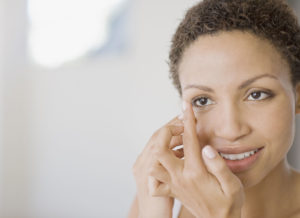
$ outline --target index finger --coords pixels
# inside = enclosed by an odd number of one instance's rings
[[[172,136],[176,136],[182,134],[183,130],[183,122],[176,116],[171,120],[166,123],[163,127],[168,127],[170,131],[171,135]],[[160,132],[162,128],[161,128],[158,130],[153,134],[148,142],[148,143],[143,150],[142,154],[143,153],[149,153],[146,151],[148,151],[153,147],[153,143],[152,142],[158,137],[159,133]],[[171,138],[168,140],[171,141]]]
[[[167,123],[165,124],[168,125],[183,125],[183,123],[181,119],[179,119],[179,116],[177,116],[175,117]]]
[[[205,169],[201,153],[202,149],[202,147],[200,143],[197,135],[196,126],[196,119],[191,104],[185,101],[183,102],[184,116],[184,130],[183,137],[184,155],[184,160],[185,168],[199,168]]]

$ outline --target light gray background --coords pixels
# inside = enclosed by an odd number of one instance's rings
[[[90,60],[84,60],[76,64],[69,65],[57,70],[43,70],[33,67],[27,62],[26,51],[26,0],[0,0],[0,44],[1,48],[0,59],[0,102],[1,173],[0,182],[1,210],[0,217],[29,218],[52,218],[125,217],[135,193],[135,184],[131,172],[132,165],[153,132],[160,126],[179,113],[180,109],[179,97],[168,78],[168,67],[166,63],[171,37],[179,21],[188,7],[196,2],[191,0],[133,0],[130,7],[131,12],[129,20],[130,48],[126,53],[118,56],[111,55]],[[299,145],[293,153],[295,157],[292,163],[300,165],[298,158],[300,152]]]

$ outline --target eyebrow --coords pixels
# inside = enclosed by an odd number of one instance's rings
[[[263,74],[247,80],[242,83],[238,88],[238,89],[242,89],[248,86],[252,83],[259,79],[266,77],[271,78],[277,80],[279,79],[275,76],[270,74]],[[183,90],[189,89],[191,88],[195,88],[205,91],[209,92],[213,92],[214,94],[214,90],[212,88],[205,86],[197,84],[190,84],[192,85],[187,85]]]

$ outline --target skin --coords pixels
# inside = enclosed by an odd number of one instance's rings
[[[250,34],[236,31],[231,33],[225,32],[213,37],[207,36],[200,38],[187,49],[183,57],[180,67],[180,79],[183,90],[183,99],[190,102],[195,96],[209,95],[214,103],[204,108],[193,107],[198,121],[198,135],[206,137],[207,143],[217,148],[227,145],[232,146],[236,144],[242,144],[264,146],[263,152],[255,167],[245,172],[236,174],[245,186],[246,198],[242,211],[243,217],[253,217],[253,214],[258,214],[257,217],[276,217],[280,214],[288,215],[288,211],[276,211],[277,206],[284,198],[289,206],[283,210],[297,210],[300,201],[296,202],[290,198],[291,194],[289,188],[299,193],[299,174],[291,169],[286,162],[286,155],[293,141],[295,132],[295,114],[300,112],[296,108],[296,101],[295,96],[297,92],[293,87],[290,81],[290,72],[288,64],[283,60],[275,48],[269,43]],[[272,98],[259,101],[250,101],[249,94],[253,91],[265,90],[269,89],[276,95]],[[246,80],[262,74],[274,75],[277,79],[266,77],[257,80],[239,91],[238,86]],[[194,88],[185,88],[192,84],[202,84],[215,90],[215,94]],[[205,126],[199,124],[205,122]],[[286,187],[285,189],[279,187]]]
[[[183,203],[180,216],[184,218],[193,217],[231,217],[254,218],[264,217],[269,218],[290,217],[295,218],[300,217],[300,174],[289,166],[286,160],[286,155],[293,142],[295,131],[295,115],[300,112],[299,103],[300,88],[291,86],[289,66],[276,49],[267,41],[245,32],[235,31],[231,32],[223,32],[213,36],[201,36],[185,50],[179,68],[179,73],[182,90],[182,99],[185,104],[183,123],[175,119],[159,130],[151,139],[134,166],[136,180],[140,179],[144,168],[149,168],[141,184],[149,184],[138,187],[138,200],[133,205],[130,217],[138,217],[133,214],[141,210],[141,204],[146,208],[150,208],[145,199],[151,199],[151,211],[158,207],[163,211],[169,213],[172,206],[172,198],[175,197]],[[257,160],[248,170],[239,171],[230,170],[223,159],[218,155],[212,159],[207,158],[203,152],[204,145],[211,145],[215,153],[224,147],[237,148],[243,146],[256,147],[263,147]],[[177,144],[181,144],[179,140],[175,143],[178,132],[173,135],[171,129],[183,125],[182,141],[184,145],[184,160],[179,159],[183,154],[173,154],[169,149]],[[170,214],[155,214],[154,216],[148,211],[144,217],[170,217]],[[240,88],[244,82],[255,77],[268,74],[258,79]],[[153,161],[146,166],[140,163],[151,156]],[[252,92],[259,92],[261,96],[255,97]],[[210,88],[213,92],[203,89],[203,85]],[[201,97],[205,99],[205,103],[198,101]],[[149,183],[148,175],[152,176],[152,182]],[[142,195],[140,190],[145,190]]]

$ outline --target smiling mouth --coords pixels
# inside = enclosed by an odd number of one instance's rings
[[[219,152],[219,153],[224,159],[231,160],[242,160],[249,157],[253,155],[259,151],[259,149],[255,149],[247,152],[236,154],[226,154]]]
[[[246,152],[238,153],[226,153],[218,152],[220,155],[225,161],[227,165],[233,173],[240,173],[249,170],[258,160],[262,153],[262,151],[264,147],[260,147],[262,148],[257,148]]]

